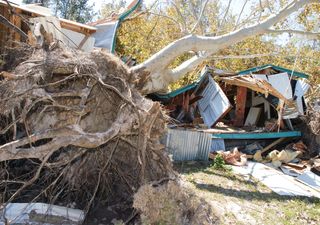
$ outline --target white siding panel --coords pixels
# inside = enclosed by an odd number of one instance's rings
[[[198,102],[200,113],[206,125],[209,127],[213,126],[218,120],[231,106],[231,105],[228,99],[220,87],[212,78],[213,77],[209,77],[209,82],[206,87],[202,93],[203,98]]]

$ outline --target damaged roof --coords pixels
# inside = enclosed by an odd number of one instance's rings
[[[279,72],[286,72],[290,75],[291,74],[294,76],[301,78],[309,78],[309,75],[308,75],[304,73],[299,72],[291,70],[278,66],[276,66],[272,64],[266,64],[266,65],[255,67],[245,70],[239,72],[238,74],[241,75],[247,75],[253,73],[269,68],[271,68]]]
[[[18,10],[18,11],[30,13],[32,17],[44,16],[45,17],[49,16],[53,16],[49,9],[35,4],[19,5],[12,2],[10,2],[10,6]],[[73,21],[61,18],[59,18],[60,23],[62,28],[68,29],[77,32],[89,34],[95,33],[97,29],[96,27],[91,26]],[[0,0],[0,5],[2,5],[6,7],[9,7],[6,1]]]

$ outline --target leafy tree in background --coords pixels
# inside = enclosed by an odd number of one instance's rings
[[[107,18],[111,16],[112,13],[117,12],[126,5],[126,0],[119,0],[117,1],[105,3],[101,10],[100,9],[100,13],[103,18]]]
[[[50,4],[50,0],[23,0],[22,2],[26,4],[41,4],[41,6],[48,7],[49,7]]]
[[[86,23],[92,21],[92,20],[96,14],[96,13],[93,8],[94,8],[94,4],[92,5],[89,4],[89,0],[50,0],[52,1],[52,5],[54,9],[56,15],[63,18],[76,21],[82,23]]]
[[[24,0],[23,3],[28,4],[40,3],[43,6],[51,8],[57,16],[82,23],[86,23],[92,21],[92,20],[97,14],[94,10],[94,4],[90,5],[88,0]]]

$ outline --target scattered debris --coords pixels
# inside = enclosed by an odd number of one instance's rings
[[[251,162],[249,161],[247,166],[238,167],[232,166],[233,171],[239,174],[252,176],[257,179],[268,187],[273,191],[280,195],[295,196],[305,196],[310,197],[314,196],[315,197],[320,198],[320,192],[317,191],[297,181],[293,177],[283,174],[282,172],[264,164],[256,162]]]
[[[232,149],[234,150],[228,151],[219,151],[214,154],[212,152],[209,156],[210,158],[214,160],[217,155],[221,155],[226,164],[238,166],[242,166],[246,165],[247,161],[247,158],[245,154],[240,153],[238,149],[236,148]]]
[[[305,171],[304,173],[300,175],[296,178],[298,181],[302,182],[307,185],[315,189],[320,192],[320,178],[319,176],[315,174],[310,171]]]
[[[81,210],[63,207],[61,206],[47,204],[41,203],[8,203],[1,211],[2,217],[1,215],[0,225],[13,224],[26,224],[35,225],[39,224],[56,225],[75,225],[83,223],[85,213]]]
[[[288,150],[284,150],[280,151],[276,150],[273,150],[273,151],[269,153],[266,159],[271,161],[274,166],[276,167],[280,167],[282,163],[288,163],[294,160],[300,153],[301,155],[301,152]]]

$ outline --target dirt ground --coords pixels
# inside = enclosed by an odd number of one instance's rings
[[[296,197],[282,196],[278,195],[259,182],[249,177],[245,177],[235,174],[230,170],[223,171],[214,169],[209,163],[193,162],[175,164],[175,169],[180,172],[182,179],[201,197],[205,198],[211,205],[216,215],[218,215],[222,224],[283,224],[287,225],[308,224],[320,224],[320,199],[303,197]]]

